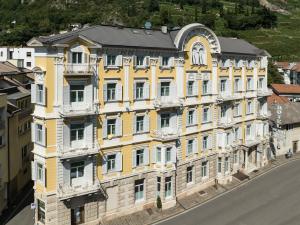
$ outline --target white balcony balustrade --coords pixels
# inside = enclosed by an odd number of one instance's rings
[[[65,75],[93,75],[93,68],[91,64],[89,63],[78,63],[80,64],[72,63],[67,63],[65,66]]]

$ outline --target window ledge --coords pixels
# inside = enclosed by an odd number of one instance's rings
[[[211,121],[202,121],[201,125],[202,124],[208,124],[213,122]]]
[[[194,124],[190,124],[186,125],[186,128],[193,127],[195,127],[199,124],[196,123]]]
[[[119,70],[121,66],[113,65],[109,65],[105,66],[105,70],[106,69]]]
[[[134,135],[141,135],[146,134],[151,132],[149,131],[144,131],[140,132],[136,132],[132,134]]]

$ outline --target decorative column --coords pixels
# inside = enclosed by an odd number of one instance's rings
[[[217,58],[213,58],[212,61],[212,93],[213,95],[217,95],[218,93],[218,87],[217,89],[218,85],[218,60]]]
[[[156,67],[158,60],[159,59],[154,58],[150,58],[151,75],[151,94],[150,98],[151,100],[155,100],[157,94],[156,91],[157,93],[156,76]]]
[[[98,63],[99,63],[97,55],[96,49],[91,49],[90,60],[90,65],[92,72],[93,70],[93,75],[91,79],[91,82],[93,86],[93,103],[98,104],[99,104],[99,70]]]
[[[62,48],[58,48],[58,53],[54,60],[55,61],[54,66],[55,64],[55,73],[54,80],[55,84],[54,86],[55,90],[54,107],[57,108],[63,104],[63,83],[64,65],[64,49]]]
[[[253,75],[254,89],[256,91],[257,91],[257,87],[258,73],[258,63],[256,60],[254,64]]]
[[[185,76],[184,69],[184,58],[182,57],[180,57],[175,60],[176,74],[176,79],[177,93],[177,97],[180,97],[178,98],[183,99],[184,97],[184,83],[185,85],[184,78],[184,74]]]
[[[129,94],[129,83],[130,67],[131,57],[123,57],[124,76],[124,94],[123,98],[124,104],[125,107],[129,107],[129,101],[130,103]]]

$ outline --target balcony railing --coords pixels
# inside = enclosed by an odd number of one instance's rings
[[[93,69],[91,65],[92,64],[87,63],[79,64],[69,63],[65,65],[65,74],[68,75],[92,75],[93,73]]]
[[[177,97],[175,96],[169,95],[171,96],[162,96],[155,99],[154,103],[154,107],[157,108],[161,108],[178,107],[182,107],[183,105],[183,101]]]
[[[270,117],[271,115],[271,113],[269,112],[263,112],[261,111],[257,113],[257,119],[266,119]]]
[[[217,97],[217,101],[221,102],[226,101],[230,101],[235,99],[235,97],[231,92],[227,91],[225,92],[219,92],[218,96]]]
[[[100,147],[96,140],[94,140],[94,143],[90,144],[91,143],[82,146],[80,147],[64,146],[58,145],[58,157],[62,159],[78,157],[78,156],[93,155],[99,153]]]
[[[258,89],[257,92],[257,96],[260,97],[271,96],[273,92],[272,91],[271,89],[265,88],[263,89]]]
[[[71,117],[89,115],[94,115],[99,113],[99,105],[94,103],[82,103],[82,104],[75,106],[71,104],[67,105],[62,105],[60,111],[61,114],[66,117]]]
[[[226,128],[230,127],[234,125],[234,121],[232,119],[226,118],[220,118],[217,123],[218,127],[222,128]]]
[[[104,193],[104,192],[99,182],[97,181],[93,183],[92,184],[87,182],[86,184],[76,186],[66,185],[59,184],[57,192],[59,200],[63,200],[79,196],[87,195],[92,194],[96,192],[100,192]]]
[[[178,139],[180,134],[180,133],[179,129],[175,128],[163,128],[160,130],[154,130],[152,134],[153,137],[155,138],[163,141],[167,140],[171,140]]]

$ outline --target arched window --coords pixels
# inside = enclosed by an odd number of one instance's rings
[[[192,64],[195,65],[205,65],[207,64],[207,60],[206,51],[203,45],[199,43],[197,43],[193,45],[192,50]]]

